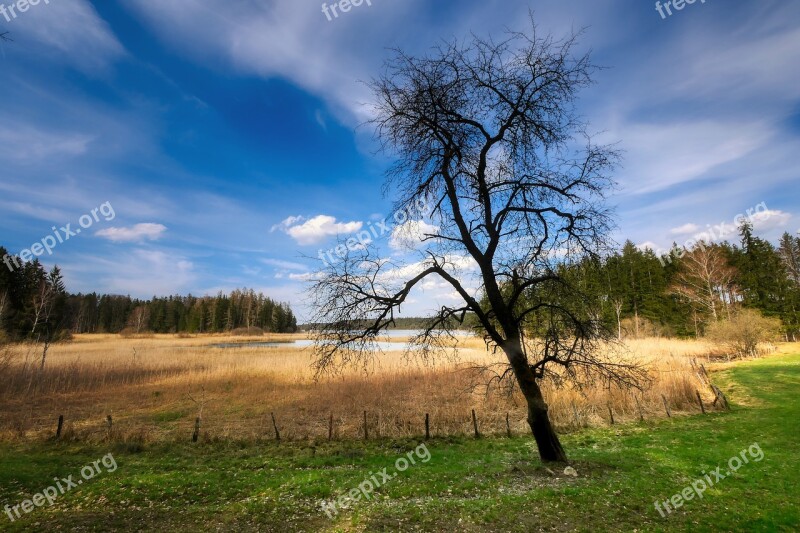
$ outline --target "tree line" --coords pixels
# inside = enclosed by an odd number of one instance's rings
[[[141,300],[128,296],[100,294],[71,294],[67,292],[60,270],[56,265],[48,272],[37,259],[14,269],[0,268],[0,336],[12,340],[52,341],[67,337],[73,333],[183,333],[222,333],[244,328],[259,328],[268,332],[283,333],[297,331],[297,319],[288,304],[278,302],[250,289],[237,289],[228,294],[200,297],[179,295]],[[6,257],[7,251],[0,246],[0,257]]]
[[[595,318],[619,337],[672,336],[683,337],[701,337],[717,322],[730,319],[741,309],[757,310],[765,317],[780,320],[783,338],[796,341],[800,332],[800,238],[784,233],[777,247],[765,239],[755,236],[751,223],[744,223],[739,229],[740,241],[716,243],[699,242],[689,249],[674,248],[668,256],[660,257],[650,249],[640,249],[629,240],[616,252],[605,258],[586,258],[579,264],[564,268],[564,274],[580,287],[581,297],[596,305],[588,306],[598,314]],[[536,329],[535,314],[529,322],[531,328]]]

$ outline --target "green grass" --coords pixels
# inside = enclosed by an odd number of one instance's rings
[[[590,430],[565,436],[563,442],[580,477],[566,477],[560,469],[552,474],[537,461],[532,438],[435,439],[427,444],[432,458],[426,463],[419,462],[381,487],[370,501],[360,501],[331,521],[319,508],[320,499],[336,499],[385,466],[392,472],[395,460],[420,445],[418,440],[306,444],[291,443],[213,443],[146,446],[141,450],[61,443],[0,444],[0,505],[15,505],[54,482],[53,477],[79,476],[80,468],[112,451],[119,469],[103,473],[58,498],[52,507],[40,507],[13,524],[0,512],[0,530],[108,530],[381,531],[797,531],[800,527],[800,430],[800,355],[773,357],[743,364],[713,377],[734,404],[731,412]],[[763,461],[750,463],[665,518],[652,505],[667,499],[720,465],[726,471],[728,459],[757,442],[764,453]]]

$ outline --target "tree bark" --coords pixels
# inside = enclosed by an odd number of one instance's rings
[[[529,365],[526,357],[518,343],[513,343],[509,346],[505,347],[505,351],[508,357],[521,390],[526,400],[528,411],[528,422],[537,444],[540,457],[543,462],[568,462],[567,456],[549,419],[548,408],[534,374]]]
[[[40,371],[43,371],[45,367],[48,348],[49,348],[49,342],[50,344],[49,338],[45,338],[41,362],[40,369]]]

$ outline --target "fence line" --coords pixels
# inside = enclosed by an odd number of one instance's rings
[[[362,422],[357,425],[362,439],[367,440],[395,436],[422,436],[426,439],[433,437],[466,436],[471,433],[476,439],[486,434],[513,436],[510,412],[496,413],[492,416],[481,418],[478,411],[472,409],[470,413],[465,413],[464,419],[457,419],[455,424],[451,418],[434,433],[431,429],[431,422],[436,420],[427,412],[419,414],[420,432],[415,432],[411,424],[407,425],[407,431],[393,434],[381,431],[381,415],[377,412],[377,425],[367,409],[361,413]],[[63,413],[50,419],[49,439],[62,440],[79,440],[98,436],[104,440],[137,440],[130,438],[130,432],[142,431],[144,424],[130,424],[117,414],[116,421],[111,414],[94,426],[83,421],[84,428],[77,431]],[[284,428],[282,436],[279,421],[280,415],[269,411],[268,423],[262,427],[255,425],[251,434],[266,440],[272,440],[279,443],[284,439],[291,441],[308,440],[356,440],[359,434],[339,435],[337,423],[348,419],[341,416],[337,419],[331,411],[327,420],[327,433],[312,434],[307,431],[293,435]],[[598,414],[597,406],[587,405],[582,416],[573,401],[572,406],[575,424],[559,427],[559,431],[589,427],[587,412],[593,414],[611,426],[620,422],[620,412],[615,413],[610,403],[606,405],[609,418],[605,419]],[[186,430],[186,439],[193,442],[215,438],[210,434],[214,430],[224,430],[226,426],[215,426],[213,419],[202,419],[197,415],[190,433]],[[727,399],[719,388],[709,382],[715,396],[714,402],[707,408],[699,391],[695,390],[700,414],[705,415],[711,409],[730,410]],[[636,409],[630,413],[638,413],[638,422],[645,422],[645,414],[639,401],[634,394]],[[668,398],[662,395],[666,416],[671,419],[673,415]],[[451,427],[461,424],[463,431],[442,431],[442,427]],[[164,430],[163,425],[151,424],[153,430]],[[201,435],[201,427],[206,427],[205,435]],[[173,432],[179,435],[179,428],[173,428]],[[41,429],[33,433],[42,433]],[[40,420],[39,425],[46,423]]]

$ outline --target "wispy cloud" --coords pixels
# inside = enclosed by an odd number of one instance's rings
[[[195,289],[198,278],[193,262],[175,250],[149,250],[135,249],[129,252],[120,252],[111,257],[97,255],[85,256],[76,256],[75,260],[62,262],[70,290],[86,292],[98,291],[110,294],[128,294],[142,298],[171,295],[177,293],[187,293]]]
[[[95,233],[95,235],[104,238],[113,242],[135,242],[152,241],[157,240],[162,237],[167,227],[161,224],[153,223],[142,223],[129,227],[113,227],[103,229]]]
[[[111,201],[124,221],[97,239],[82,239],[58,251],[71,290],[147,293],[201,292],[208,287],[234,288],[283,279],[265,291],[302,306],[301,282],[313,275],[314,263],[297,258],[295,242],[303,246],[369,229],[368,221],[384,220],[374,212],[389,211],[378,178],[388,161],[375,156],[364,129],[349,129],[370,116],[371,91],[362,82],[378,74],[392,47],[422,55],[442,39],[502,33],[504,28],[522,29],[530,1],[508,0],[501,11],[485,0],[383,2],[328,24],[318,4],[302,5],[295,0],[241,1],[223,5],[213,0],[127,0],[106,5],[86,0],[54,0],[27,12],[9,27],[15,39],[1,57],[6,107],[0,106],[0,226],[6,245],[19,249],[36,240],[54,224],[64,224],[102,202]],[[542,32],[562,36],[573,28],[589,26],[579,46],[594,49],[597,63],[611,68],[598,72],[598,84],[582,92],[577,111],[625,153],[618,173],[619,238],[655,247],[688,238],[764,200],[775,214],[754,219],[757,231],[773,239],[797,219],[800,139],[800,75],[795,67],[799,38],[800,3],[775,0],[714,4],[663,24],[651,4],[626,6],[586,0],[537,3],[535,16]],[[421,315],[453,291],[430,279],[403,312]],[[138,248],[114,243],[145,243],[149,252],[167,237],[166,230],[130,225],[137,221],[160,221],[182,249],[163,250],[163,256],[134,255]],[[399,259],[400,233],[375,241],[382,255]],[[334,213],[338,216],[289,217],[266,233],[267,214],[280,219],[295,213]],[[418,264],[395,273],[404,277],[419,268]],[[302,160],[313,149],[315,164]]]
[[[264,264],[285,270],[306,271],[308,270],[308,266],[304,264],[296,262],[289,261],[276,259],[261,259],[260,261]]]
[[[31,9],[14,21],[19,33],[31,37],[48,48],[59,52],[61,60],[89,73],[93,74],[108,67],[111,62],[125,54],[125,50],[105,20],[101,18],[88,0],[70,0],[66,2],[56,1],[46,4],[42,3],[35,9]]]
[[[46,131],[23,123],[15,122],[0,124],[0,160],[7,160],[19,163],[38,162],[44,159],[55,159],[61,157],[78,156],[87,153],[89,143],[93,140],[93,136],[79,133],[67,132]]]

